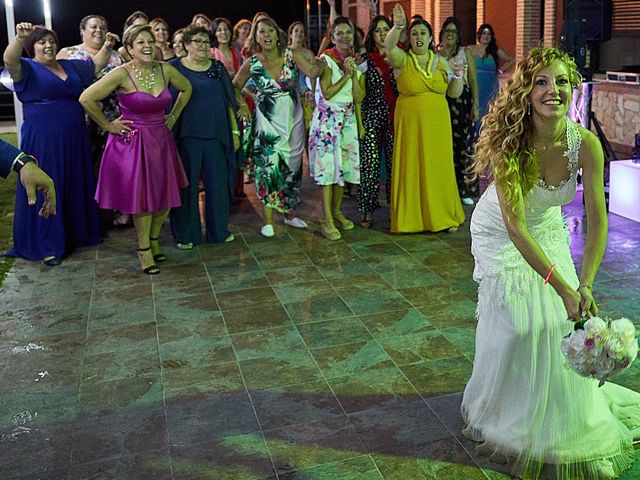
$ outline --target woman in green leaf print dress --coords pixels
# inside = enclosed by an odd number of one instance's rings
[[[233,82],[240,108],[237,115],[247,120],[249,114],[247,106],[240,93],[248,79],[252,79],[257,89],[253,117],[253,134],[252,156],[255,166],[255,182],[258,196],[264,205],[264,225],[261,230],[262,236],[271,237],[275,235],[272,213],[274,209],[285,214],[284,224],[298,228],[307,228],[307,223],[292,214],[297,204],[297,196],[301,181],[301,164],[305,141],[302,105],[300,101],[298,87],[298,70],[313,79],[320,74],[323,64],[314,60],[311,56],[299,50],[285,49],[286,37],[272,18],[264,18],[259,21],[250,38],[251,50],[257,52],[242,65]]]

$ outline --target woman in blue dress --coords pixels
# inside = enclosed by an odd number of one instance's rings
[[[14,247],[6,254],[32,260],[43,260],[46,265],[56,266],[77,247],[95,245],[101,242],[97,205],[93,198],[95,186],[84,113],[78,99],[83,89],[92,83],[94,75],[105,66],[116,38],[109,34],[95,60],[56,60],[58,42],[56,32],[24,22],[16,25],[16,37],[8,46],[4,53],[5,66],[13,80],[16,93],[23,104],[24,114],[21,148],[38,158],[41,167],[53,180],[56,188],[58,214],[46,220],[38,216],[39,204],[34,210],[27,205],[25,191],[21,184],[17,184],[14,224]],[[23,47],[31,58],[21,58]]]
[[[173,129],[184,168],[189,180],[189,185],[181,191],[182,206],[172,209],[170,217],[173,236],[179,248],[188,249],[202,242],[198,195],[198,180],[202,178],[205,191],[205,211],[206,241],[212,243],[230,242],[235,238],[228,230],[231,196],[234,187],[237,167],[235,153],[240,148],[240,134],[235,116],[235,99],[231,80],[224,66],[220,61],[211,59],[209,34],[204,27],[192,25],[184,29],[182,39],[187,52],[187,57],[171,60],[171,64],[190,81],[193,89],[191,98]],[[175,98],[179,92],[172,88],[172,94]]]
[[[482,24],[477,31],[477,44],[469,47],[470,52],[475,61],[478,92],[478,116],[475,126],[478,133],[482,118],[488,111],[489,104],[499,91],[499,85],[498,76],[509,69],[515,61],[511,55],[497,46],[494,29],[490,24]]]

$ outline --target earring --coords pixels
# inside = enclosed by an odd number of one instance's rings
[[[526,114],[527,116],[531,116],[531,108],[532,108],[530,103],[527,104],[527,109]]]

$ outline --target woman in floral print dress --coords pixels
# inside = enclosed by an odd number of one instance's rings
[[[272,211],[276,210],[285,214],[284,224],[298,228],[307,228],[306,222],[292,214],[297,205],[297,196],[301,180],[301,166],[305,135],[304,134],[303,111],[298,89],[298,69],[313,79],[321,72],[322,64],[316,65],[314,59],[297,50],[285,49],[286,39],[282,38],[281,31],[273,19],[264,17],[258,23],[250,40],[254,54],[241,67],[234,80],[235,95],[241,107],[238,113],[240,117],[249,118],[248,108],[240,92],[250,77],[257,88],[253,118],[253,144],[251,153],[255,166],[255,182],[258,196],[264,205],[264,225],[261,230],[262,236],[271,237],[275,234],[273,226]]]
[[[320,97],[312,118],[309,137],[309,162],[311,174],[314,180],[323,190],[323,201],[324,219],[322,223],[322,233],[328,240],[340,240],[341,234],[337,227],[343,230],[349,230],[355,228],[353,222],[345,217],[341,211],[344,183],[360,184],[359,140],[355,104],[363,101],[365,91],[364,77],[358,69],[354,56],[358,49],[354,48],[355,38],[355,29],[352,21],[345,17],[338,17],[332,25],[331,38],[334,47],[325,51],[322,56],[328,62],[320,78]]]

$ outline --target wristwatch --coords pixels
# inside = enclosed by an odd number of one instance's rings
[[[28,163],[32,162],[37,164],[37,159],[34,157],[30,155],[26,154],[21,154],[23,155],[20,155],[14,160],[13,169],[18,175],[20,171],[27,163]]]

